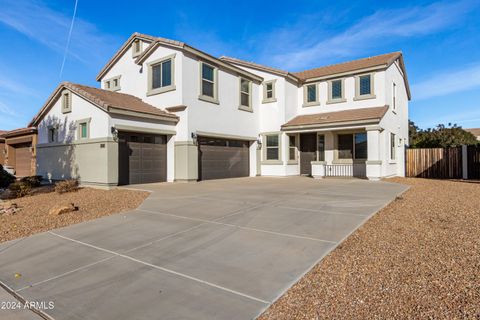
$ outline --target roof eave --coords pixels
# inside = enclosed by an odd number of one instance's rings
[[[329,123],[318,124],[292,125],[282,125],[281,128],[282,131],[299,130],[306,129],[304,130],[311,129],[322,129],[333,128],[342,126],[353,125],[366,125],[379,124],[382,118],[376,118],[360,120],[348,121],[329,122]]]

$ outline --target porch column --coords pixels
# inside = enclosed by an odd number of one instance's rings
[[[382,170],[382,162],[380,152],[380,134],[382,129],[377,126],[376,127],[366,128],[367,132],[367,152],[366,171],[366,175],[369,180],[379,180],[382,176],[381,172]]]

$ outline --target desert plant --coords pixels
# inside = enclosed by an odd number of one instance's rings
[[[30,185],[32,188],[38,187],[41,185],[42,177],[37,175],[35,176],[27,176],[20,179],[20,182]]]
[[[68,179],[70,180],[65,180],[57,182],[55,185],[55,192],[60,193],[60,194],[70,192],[77,191],[79,187],[79,185],[78,180],[72,179]]]
[[[6,188],[12,183],[17,179],[12,175],[6,171],[4,170],[2,165],[0,165],[0,188]]]
[[[29,183],[18,181],[9,185],[10,195],[11,198],[18,198],[23,197],[27,195],[31,192],[32,188]]]

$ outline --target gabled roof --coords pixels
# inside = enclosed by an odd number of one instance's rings
[[[151,116],[153,118],[159,118],[168,121],[178,122],[178,118],[176,115],[172,114],[146,103],[139,98],[128,94],[120,93],[67,82],[62,82],[55,90],[36,116],[32,120],[29,125],[36,125],[43,117],[48,110],[59,97],[61,93],[64,89],[68,89],[100,108],[109,113],[118,113],[127,112],[133,115]]]
[[[262,71],[285,77],[289,77],[293,80],[297,81],[300,79],[292,73],[282,70],[267,66],[248,61],[246,61],[236,58],[224,56],[221,56],[219,59],[230,63]]]
[[[316,113],[318,114],[301,115],[294,118],[283,125],[282,124],[282,129],[293,129],[312,128],[321,126],[338,125],[341,123],[358,123],[356,122],[378,123],[383,117],[388,110],[388,106],[379,106],[381,107],[363,108],[359,108],[355,109],[332,112]]]
[[[128,50],[135,39],[140,39],[146,41],[149,45],[136,59],[134,62],[141,65],[160,45],[168,46],[177,48],[181,50],[189,52],[210,62],[231,70],[250,79],[261,82],[264,79],[254,74],[230,64],[202,51],[190,46],[186,43],[174,40],[137,33],[133,33],[129,38],[116,53],[107,63],[97,75],[96,80],[100,81],[103,77],[111,68],[123,55]]]
[[[480,128],[467,128],[469,129],[464,129],[464,130],[469,132],[476,136],[476,137],[480,137]]]

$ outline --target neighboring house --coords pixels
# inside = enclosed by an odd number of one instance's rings
[[[480,128],[472,128],[468,129],[463,129],[471,133],[475,136],[476,136],[477,140],[479,140],[480,142]]]
[[[35,127],[29,127],[27,128],[22,128],[9,131],[2,133],[0,141],[0,149],[4,156],[3,163],[6,166],[12,167],[17,177],[36,175],[36,153],[37,135],[37,131]],[[3,148],[1,139],[4,139]],[[1,156],[0,160],[2,160]]]
[[[61,83],[29,125],[38,126],[39,138],[37,157],[38,173],[53,179],[77,177],[85,184],[110,186],[120,184],[166,181],[193,181],[221,178],[262,175],[267,176],[312,175],[316,177],[331,176],[358,176],[376,180],[383,177],[404,175],[404,149],[408,139],[408,104],[410,93],[402,54],[397,52],[296,73],[292,73],[232,58],[217,58],[181,42],[134,33],[97,75],[102,89],[69,83]]]

